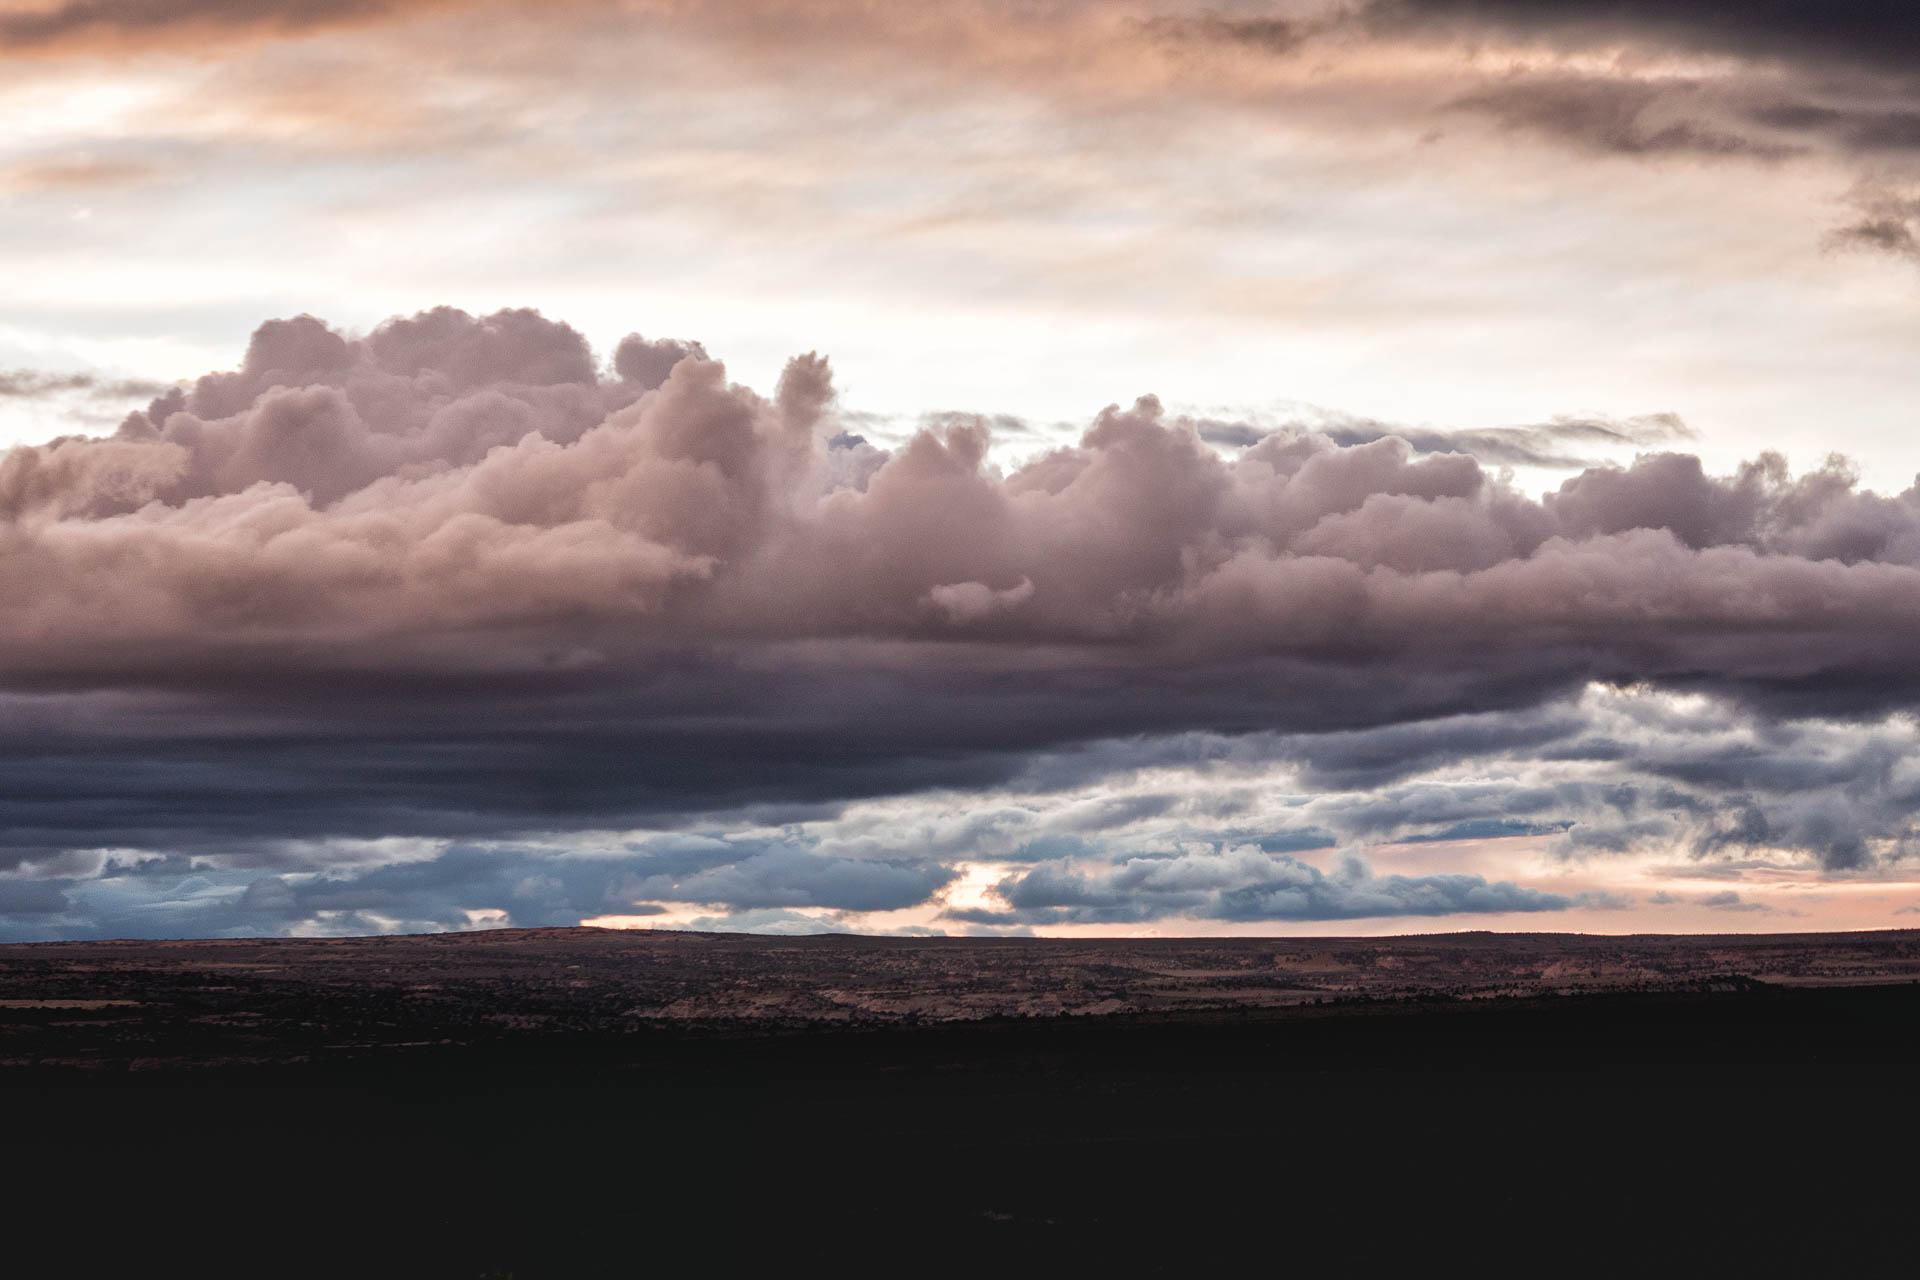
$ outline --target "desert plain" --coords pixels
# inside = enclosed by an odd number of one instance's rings
[[[8,1202],[21,1229],[66,1244],[85,1274],[131,1274],[186,1252],[201,1273],[508,1277],[674,1273],[749,1274],[799,1264],[840,1274],[1034,1274],[1058,1270],[1181,1275],[1257,1266],[1265,1270],[1772,1268],[1891,1275],[1907,1258],[1920,1023],[1920,932],[1703,937],[1454,934],[1397,938],[1068,940],[793,937],[556,929],[410,937],[55,943],[0,946],[0,1083],[8,1108]]]
[[[980,939],[733,935],[657,930],[511,929],[459,934],[359,938],[69,942],[0,946],[0,1070],[193,1073],[242,1066],[345,1064],[405,1057],[406,1049],[468,1047],[477,1052],[706,1034],[750,1035],[1019,1019],[1106,1018],[1163,1026],[1186,1015],[1263,1018],[1432,1010],[1465,1002],[1543,1002],[1570,996],[1701,998],[1723,993],[1920,983],[1920,931],[1790,935],[1628,936],[1469,933],[1387,938],[1233,939]]]

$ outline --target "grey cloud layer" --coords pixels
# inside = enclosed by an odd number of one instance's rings
[[[845,914],[920,905],[952,883],[959,861],[1025,865],[1000,881],[996,904],[949,908],[940,917],[954,927],[1143,923],[1171,919],[1306,921],[1632,907],[1631,895],[1545,892],[1461,872],[1380,877],[1346,854],[1327,873],[1291,854],[1349,843],[1543,836],[1571,859],[1638,851],[1703,858],[1675,875],[1738,877],[1741,869],[1817,864],[1844,876],[1892,872],[1914,853],[1920,774],[1913,721],[1771,723],[1716,700],[1591,690],[1579,699],[1525,712],[1496,712],[1322,735],[1199,735],[1108,741],[1033,760],[1000,787],[855,806],[800,806],[712,815],[707,831],[613,840],[590,832],[537,845],[495,841],[309,842],[283,840],[269,821],[251,838],[184,844],[193,856],[45,850],[17,876],[0,875],[0,934],[8,937],[459,928],[486,914],[524,925],[565,923],[606,912],[651,915],[683,902],[720,905],[704,927],[848,928]],[[221,799],[176,795],[175,805]],[[1654,907],[1693,896],[1645,898]],[[1726,906],[1725,892],[1698,905]]]
[[[1690,430],[1673,414],[1658,414],[1623,420],[1564,418],[1537,424],[1445,431],[1322,414],[1318,420],[1289,423],[1285,429],[1297,434],[1319,435],[1342,447],[1366,444],[1391,437],[1405,442],[1417,453],[1460,453],[1497,466],[1527,466],[1554,469],[1584,469],[1607,465],[1602,450],[1668,444],[1693,438]],[[1273,434],[1273,429],[1240,422],[1200,421],[1195,428],[1203,441],[1227,447],[1248,447]]]
[[[493,911],[522,926],[569,925],[610,911],[638,915],[661,912],[658,902],[723,902],[739,912],[818,907],[836,911],[882,911],[921,903],[953,878],[939,865],[827,856],[779,839],[688,833],[580,853],[526,846],[453,844],[426,857],[397,855],[382,863],[308,851],[306,865],[265,874],[261,868],[214,865],[185,857],[71,856],[50,864],[35,878],[0,878],[0,941],[59,935],[158,936],[263,935],[317,922],[328,932],[428,931],[463,927]]]
[[[1064,923],[1137,923],[1173,915],[1222,920],[1334,920],[1378,916],[1437,916],[1470,912],[1500,913],[1561,910],[1571,904],[1567,898],[1473,875],[1375,876],[1361,859],[1344,858],[1331,876],[1290,857],[1244,846],[1222,850],[1198,849],[1171,855],[1131,858],[1103,873],[1082,876],[1046,865],[1006,881],[999,888],[1008,910],[962,910],[952,913],[955,919],[979,923],[1057,924]]]

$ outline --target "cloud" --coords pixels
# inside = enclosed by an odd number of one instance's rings
[[[1220,184],[1164,181],[1159,173],[1229,163],[1221,137],[1257,137],[1262,150],[1308,137],[1355,140],[1344,175],[1366,187],[1401,180],[1408,138],[1446,139],[1465,157],[1539,137],[1586,157],[1824,164],[1837,154],[1857,170],[1911,164],[1916,136],[1910,92],[1887,51],[1912,45],[1883,12],[1812,16],[1784,0],[1733,23],[1704,6],[1635,5],[1603,15],[1589,6],[1448,3],[1302,4],[1283,13],[1147,3],[1021,5],[1010,0],[881,7],[849,0],[739,0],[723,5],[569,0],[570,23],[516,0],[78,0],[0,10],[0,56],[103,52],[116,59],[188,49],[220,65],[150,117],[193,122],[146,138],[136,157],[76,160],[65,146],[0,177],[0,183],[51,194],[81,183],[119,194],[185,173],[255,172],[263,146],[288,165],[301,153],[479,163],[543,184],[566,141],[555,120],[595,118],[629,158],[575,183],[582,202],[693,222],[690,244],[718,230],[790,236],[795,250],[817,253],[825,225],[869,248],[866,284],[887,289],[963,255],[953,280],[1001,279],[994,255],[969,253],[932,229],[1013,223],[1069,237],[1089,202],[1120,210],[1153,188],[1153,237],[1166,252],[1188,255],[1191,302],[1217,311],[1217,228],[1251,219],[1283,193],[1259,183],[1233,196]],[[823,98],[920,122],[914,131],[971,153],[957,168],[927,168],[925,151],[894,146],[894,129],[867,129],[856,147],[780,124]],[[1019,286],[1046,295],[1050,279],[1111,275],[1030,237],[1035,260]],[[657,120],[710,93],[696,117],[730,120],[731,141],[709,154],[710,130],[663,131]],[[1043,109],[986,145],[972,123],[1011,95]],[[1034,155],[1067,145],[1090,160],[1082,172],[1040,180]],[[746,122],[732,112],[777,84],[795,106]],[[628,50],[649,50],[657,65],[645,106],[635,99]],[[879,174],[893,194],[850,223],[846,204]],[[1838,240],[1861,245],[1898,239],[1886,220],[1862,220]],[[1140,163],[1142,137],[1167,138],[1166,165]],[[746,150],[766,156],[746,183],[726,156]]]
[[[1343,30],[1391,46],[1451,48],[1461,66],[1442,111],[1485,114],[1508,131],[1532,134],[1592,155],[1660,160],[1741,160],[1771,164],[1803,156],[1838,156],[1867,174],[1876,166],[1909,166],[1920,143],[1920,115],[1913,108],[1912,76],[1920,67],[1920,45],[1908,17],[1894,0],[1852,0],[1834,5],[1804,0],[1767,0],[1733,9],[1704,0],[1642,0],[1602,5],[1556,0],[1375,0],[1353,11]],[[1860,239],[1872,240],[1875,227],[1864,222]]]
[[[67,911],[71,904],[60,882],[41,879],[0,878],[0,917],[42,917]]]
[[[794,849],[774,849],[682,876],[663,874],[633,879],[624,888],[638,901],[722,902],[743,909],[821,907],[845,911],[880,912],[917,905],[953,879],[953,872],[942,867],[826,857]]]
[[[1725,891],[1703,895],[1697,900],[1699,905],[1712,909],[1745,912],[1768,912],[1773,909],[1765,904],[1744,901],[1736,891]]]
[[[1544,706],[1593,680],[1708,688],[1753,705],[1786,698],[1814,711],[1908,706],[1914,689],[1905,659],[1920,623],[1920,496],[1863,493],[1840,462],[1797,478],[1769,456],[1717,478],[1679,452],[1581,472],[1539,501],[1522,496],[1464,454],[1420,454],[1400,439],[1273,433],[1226,461],[1150,398],[1100,412],[1082,439],[1004,475],[986,465],[987,428],[960,420],[881,452],[837,425],[827,362],[796,358],[771,400],[735,385],[691,349],[657,388],[632,377],[605,378],[578,332],[528,311],[476,318],[442,308],[348,339],[308,317],[261,326],[241,367],[160,397],[111,436],[16,449],[0,461],[1,571],[15,621],[0,642],[0,682],[14,697],[0,737],[17,803],[16,846],[122,842],[144,830],[377,834],[613,819],[756,802],[807,802],[1009,779],[1032,753],[1115,736],[1408,727],[1369,745],[1385,767],[1421,756],[1419,721]],[[1564,438],[1632,438],[1612,424],[1572,422],[1540,430]],[[865,449],[861,484],[829,484],[836,456]],[[1523,719],[1484,727],[1502,742],[1556,732]],[[1325,777],[1348,766],[1332,737],[1322,743]]]
[[[165,170],[152,163],[130,159],[106,159],[83,155],[78,157],[54,156],[0,167],[0,191],[19,193],[69,192],[132,187],[164,177]],[[144,393],[150,396],[160,388]]]
[[[1830,249],[1880,252],[1919,262],[1920,260],[1920,195],[1883,184],[1862,183],[1849,192],[1847,201],[1855,210],[1856,218],[1829,232],[1826,243]]]
[[[1322,411],[1314,418],[1291,421],[1279,427],[1258,426],[1244,422],[1201,420],[1195,426],[1201,439],[1226,448],[1245,448],[1278,433],[1320,436],[1337,445],[1351,447],[1391,438],[1403,441],[1418,453],[1463,453],[1497,466],[1528,466],[1558,469],[1578,469],[1606,466],[1607,458],[1596,450],[1638,449],[1694,439],[1694,433],[1674,414],[1658,413],[1623,419],[1564,417],[1543,423],[1470,429],[1442,430],[1381,422]]]
[[[1629,43],[1747,58],[1841,62],[1879,70],[1906,70],[1920,57],[1920,45],[1898,0],[1756,0],[1733,15],[1709,0],[1644,0],[1600,6],[1572,0],[1377,0],[1362,7],[1332,3],[1291,6],[1286,13],[1248,12],[1237,6],[1065,3],[1038,6],[991,0],[946,6],[939,16],[878,11],[850,0],[738,0],[726,7],[661,2],[644,7],[640,15],[650,22],[687,24],[752,47],[799,41],[851,43],[861,37],[932,52],[943,42],[981,52],[997,43],[1019,45],[1049,34],[1062,41],[1091,34],[1176,52],[1211,45],[1265,59],[1288,58],[1315,36],[1392,38],[1439,36],[1543,43],[1579,52]],[[162,44],[192,33],[203,40],[315,32],[375,22],[404,22],[449,6],[454,0],[60,0],[0,8],[0,43],[21,51],[85,41]],[[528,5],[493,5],[502,12],[526,12]]]
[[[308,316],[261,325],[241,366],[165,392],[107,437],[70,437],[0,458],[0,578],[13,612],[0,644],[0,862],[53,887],[34,901],[130,929],[405,921],[461,928],[476,910],[541,922],[674,901],[733,910],[887,911],[930,902],[970,859],[1027,863],[1007,896],[1024,923],[1185,913],[1226,920],[1557,909],[1572,901],[1474,878],[1325,875],[1288,855],[1338,842],[1535,834],[1574,858],[1659,847],[1711,859],[1778,850],[1837,872],[1913,848],[1913,645],[1920,636],[1920,494],[1863,491],[1842,459],[1797,476],[1771,455],[1714,476],[1692,455],[1664,450],[1585,470],[1535,499],[1436,438],[1428,451],[1373,424],[1270,431],[1227,458],[1150,397],[1097,413],[1081,438],[1006,472],[989,465],[986,422],[950,416],[888,451],[848,430],[822,357],[797,356],[770,398],[735,384],[697,344],[630,338],[607,370],[575,329],[525,310],[478,317],[440,308],[349,337]],[[569,871],[543,907],[512,890],[551,879],[526,857],[470,852],[579,833],[681,826],[723,832],[630,849],[616,878]],[[1654,419],[1560,421],[1456,436],[1485,449],[1669,444],[1684,428]],[[302,850],[396,839],[452,842],[444,856],[346,873]],[[847,817],[849,805],[933,794],[974,795],[950,817],[913,826]],[[128,914],[101,885],[161,885],[182,905],[166,916]],[[144,872],[107,870],[106,849],[140,850]]]
[[[972,923],[1060,924],[1065,923],[1138,923],[1172,916],[1239,921],[1333,920],[1385,916],[1427,916],[1564,910],[1570,899],[1472,875],[1376,876],[1362,858],[1345,856],[1331,875],[1288,856],[1271,854],[1249,845],[1227,848],[1192,848],[1176,854],[1135,857],[1088,874],[1064,862],[1043,864],[1000,883],[995,890],[1007,909],[961,909],[947,915]]]
[[[1175,44],[1194,43],[1238,46],[1263,55],[1281,55],[1293,51],[1323,24],[1270,17],[1233,17],[1214,12],[1195,15],[1160,15],[1139,19],[1137,28],[1151,39]]]
[[[708,354],[700,342],[669,339],[648,340],[636,332],[622,339],[615,351],[613,365],[619,377],[645,390],[652,390],[664,384],[674,367],[684,359],[708,360]]]
[[[374,57],[394,55],[398,32],[439,21],[428,38],[399,57],[478,73],[470,110],[480,110],[503,74],[570,90],[601,74],[600,51],[665,42],[700,50],[728,75],[753,84],[775,67],[786,76],[857,82],[873,93],[904,74],[916,99],[935,81],[964,96],[990,84],[1074,109],[1203,102],[1336,131],[1429,129],[1468,109],[1591,152],[1646,156],[1740,156],[1771,161],[1822,147],[1864,153],[1913,147],[1912,111],[1901,80],[1919,52],[1903,18],[1875,0],[1831,7],[1779,0],[1744,8],[1737,21],[1708,3],[1607,6],[1466,0],[1375,0],[1374,4],[1302,3],[1279,13],[1165,4],[970,0],[939,6],[878,6],[851,0],[735,0],[725,5],[568,0],[583,24],[552,24],[547,9],[509,0],[78,0],[0,10],[0,55],[76,51],[212,50],[225,43],[354,35]],[[324,58],[318,72],[293,60],[247,83],[257,124],[295,118],[309,131],[391,132],[380,144],[421,145],[429,136],[466,148],[480,137],[510,132],[523,92],[485,128],[448,130],[437,98],[441,76],[372,76],[348,111],[327,96],[347,68]],[[508,67],[476,48],[474,32],[514,30],[522,54]],[[1595,52],[1625,54],[1597,71]],[[1697,67],[1703,52],[1733,64]],[[1834,68],[1853,73],[1839,90]]]
[[[1763,60],[1813,61],[1904,72],[1920,64],[1920,38],[1900,0],[1753,0],[1733,9],[1712,0],[1626,0],[1598,5],[1580,0],[1376,0],[1364,9],[1365,20],[1377,30],[1425,30],[1545,41],[1576,50],[1608,49],[1626,43]]]
[[[168,390],[165,384],[139,379],[113,379],[87,372],[56,372],[27,369],[0,371],[0,399],[40,399],[76,395],[91,398],[113,400],[149,399]]]
[[[1786,131],[1812,131],[1832,136],[1846,149],[1858,152],[1895,152],[1920,148],[1920,113],[1910,109],[1888,109],[1876,106],[1860,107],[1836,107],[1801,101],[1786,101],[1753,108],[1748,114],[1756,122]]]
[[[1706,86],[1696,82],[1648,81],[1616,76],[1551,73],[1515,77],[1454,99],[1451,108],[1486,113],[1508,128],[1529,130],[1597,153],[1650,157],[1668,155],[1778,159],[1794,153],[1794,146],[1765,137],[1746,136],[1712,121],[1710,99],[1704,112],[1700,99]]]
[[[1743,900],[1738,892],[1724,891],[1700,895],[1692,898],[1661,890],[1647,899],[1652,905],[1661,906],[1692,905],[1714,910],[1745,913],[1771,913],[1776,909],[1766,904]]]
[[[153,858],[134,863],[104,860],[90,869],[67,867],[67,874],[0,876],[0,937],[95,936],[145,937],[414,931],[470,927],[479,918],[517,926],[568,925],[599,915],[664,915],[668,904],[725,904],[728,915],[782,918],[800,910],[822,930],[847,912],[883,912],[924,902],[955,877],[945,866],[832,857],[789,839],[687,832],[598,847],[453,842],[402,852],[337,846],[284,846],[272,871],[219,860]]]
[[[70,0],[49,5],[9,6],[0,10],[0,50],[28,51],[85,42],[145,44],[168,44],[191,35],[237,35],[298,33],[417,12],[435,7],[420,0]]]
[[[1016,586],[996,590],[979,581],[938,585],[927,593],[926,600],[950,622],[957,624],[977,622],[997,612],[1015,609],[1033,596],[1033,582],[1024,576]]]

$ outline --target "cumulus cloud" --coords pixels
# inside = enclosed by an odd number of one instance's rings
[[[262,325],[242,367],[161,397],[112,436],[15,449],[0,464],[0,505],[10,536],[1,566],[22,623],[0,645],[0,681],[13,689],[141,690],[158,676],[215,697],[239,680],[473,679],[644,694],[665,670],[681,670],[681,696],[698,703],[697,672],[737,664],[742,679],[780,686],[789,670],[881,691],[914,681],[929,704],[966,702],[988,685],[1017,721],[1023,699],[1064,702],[1072,738],[1125,730],[1379,724],[1418,711],[1535,702],[1589,679],[1689,681],[1755,697],[1840,690],[1877,678],[1896,701],[1920,595],[1920,498],[1861,492],[1843,461],[1796,478],[1772,455],[1718,478],[1681,452],[1583,471],[1540,500],[1526,498],[1464,453],[1423,453],[1387,433],[1277,431],[1225,461],[1150,398],[1100,413],[1081,441],[1003,475],[986,464],[987,427],[958,420],[886,453],[836,426],[827,362],[797,358],[771,401],[735,385],[691,348],[656,388],[628,375],[605,381],[577,332],[524,311],[477,319],[442,309],[349,340],[309,318]],[[1092,670],[1129,684],[1181,684],[1191,712],[1148,699],[1128,712],[1082,704],[1068,688]],[[1634,439],[1610,424],[1567,423],[1522,437]],[[838,453],[864,456],[863,484],[823,485]],[[1302,695],[1309,675],[1330,697],[1244,697],[1245,676],[1257,670],[1274,694]],[[1247,711],[1239,725],[1206,694],[1238,682]]]
[[[829,364],[815,355],[794,359],[771,400],[734,385],[691,345],[653,388],[637,363],[605,382],[579,333],[526,311],[477,319],[442,308],[349,340],[309,317],[262,325],[241,368],[158,398],[108,439],[72,438],[12,451],[0,464],[0,506],[11,535],[1,568],[25,625],[0,643],[0,681],[22,691],[52,677],[85,688],[127,688],[163,654],[170,675],[240,663],[274,672],[364,671],[587,676],[625,687],[672,653],[763,652],[780,644],[844,641],[820,662],[845,673],[839,654],[877,643],[859,670],[895,670],[935,651],[1029,673],[1014,683],[1038,689],[1049,671],[1153,665],[1196,676],[1219,663],[1312,664],[1336,673],[1364,660],[1388,691],[1485,679],[1488,646],[1521,655],[1540,680],[1703,678],[1757,688],[1899,672],[1895,655],[1920,601],[1920,501],[1859,491],[1844,461],[1796,478],[1770,454],[1718,478],[1682,452],[1586,470],[1536,502],[1460,453],[1420,453],[1397,435],[1278,431],[1225,461],[1150,397],[1100,413],[1082,439],[1004,475],[986,464],[986,424],[956,420],[884,455],[835,424]],[[1618,427],[1575,421],[1516,437],[1633,439]],[[834,455],[866,448],[863,485],[823,485]],[[1810,650],[1808,632],[1833,632],[1834,645]]]
[[[705,361],[709,356],[700,342],[671,339],[648,340],[636,333],[629,335],[620,342],[614,354],[614,368],[619,377],[647,391],[663,385],[674,368],[684,359],[693,358]]]
[[[526,310],[477,317],[439,308],[351,338],[308,316],[261,326],[240,366],[159,395],[112,434],[17,448],[0,460],[0,577],[12,609],[0,649],[0,794],[9,816],[0,860],[73,895],[75,850],[191,854],[248,884],[187,895],[206,909],[457,921],[476,909],[549,919],[496,887],[425,910],[403,883],[418,867],[340,884],[290,881],[298,842],[406,837],[461,841],[692,822],[725,811],[737,825],[832,823],[850,801],[954,789],[1036,795],[1160,769],[1288,769],[1299,800],[1280,814],[1251,792],[1153,783],[1038,810],[988,803],[915,846],[846,828],[626,867],[625,903],[714,902],[739,910],[883,911],[928,901],[983,852],[1033,867],[1006,890],[1023,923],[1149,910],[1236,919],[1554,909],[1568,900],[1468,878],[1324,875],[1289,854],[1342,841],[1556,831],[1568,857],[1662,846],[1709,857],[1771,848],[1841,871],[1905,854],[1913,799],[1910,654],[1920,635],[1920,493],[1869,493],[1840,458],[1799,476],[1769,455],[1717,476],[1670,444],[1679,423],[1574,420],[1465,438],[1470,445],[1650,444],[1630,465],[1594,466],[1531,498],[1467,453],[1353,424],[1269,431],[1228,457],[1150,397],[1098,412],[1080,439],[1005,472],[988,463],[989,424],[949,416],[888,451],[849,431],[821,356],[796,356],[770,397],[737,385],[697,344],[629,338],[606,369],[576,330]],[[1079,869],[1115,831],[1136,833],[1108,871]],[[1156,855],[1181,823],[1212,852]]]

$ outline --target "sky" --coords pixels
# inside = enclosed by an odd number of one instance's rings
[[[1920,28],[1895,0],[1296,0],[1286,3],[765,0],[0,0],[0,939],[350,934],[579,923],[794,932],[1117,935],[1807,931],[1920,924],[1920,431]]]

